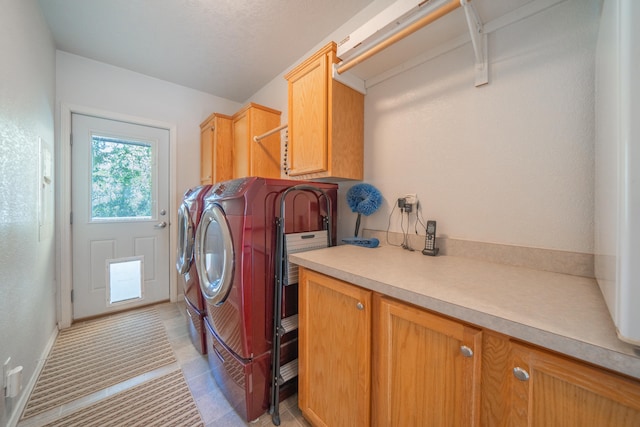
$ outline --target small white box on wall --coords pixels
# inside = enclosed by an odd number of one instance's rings
[[[48,145],[43,138],[39,138],[39,176],[38,183],[39,187],[38,196],[38,207],[39,237],[40,241],[51,237],[53,228],[53,155]]]

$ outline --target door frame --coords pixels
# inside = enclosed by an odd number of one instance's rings
[[[129,122],[135,124],[160,128],[169,130],[169,171],[170,175],[169,188],[169,254],[175,253],[173,249],[177,247],[177,230],[173,225],[175,216],[178,208],[176,194],[176,158],[177,124],[165,122],[78,105],[61,103],[60,110],[60,144],[58,154],[58,177],[59,181],[58,190],[57,217],[56,221],[59,234],[59,247],[56,263],[58,267],[58,310],[58,329],[70,327],[73,319],[73,308],[71,300],[71,291],[73,287],[72,264],[72,227],[70,223],[71,209],[71,120],[74,113],[94,116],[106,119]],[[176,269],[170,268],[169,287],[170,302],[176,302],[178,298],[177,273]]]

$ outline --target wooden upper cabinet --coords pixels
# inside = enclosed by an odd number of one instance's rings
[[[511,367],[509,398],[509,421],[507,425],[515,427],[544,426],[569,426],[592,427],[606,426],[627,427],[640,426],[640,386],[638,382],[544,350],[520,343],[512,342]]]
[[[370,325],[372,313],[371,301],[372,292],[328,276],[302,268],[300,272],[299,317],[299,406],[305,417],[315,426],[370,426],[370,364],[371,338]]]
[[[286,173],[291,177],[303,179],[329,178],[363,180],[364,108],[364,95],[333,79],[332,74],[332,64],[340,62],[336,54],[336,44],[331,42],[286,75],[288,83],[288,121],[289,143]]]
[[[200,126],[201,130],[200,163],[200,184],[204,185],[232,179],[232,117],[216,113],[214,113],[205,120]]]
[[[374,411],[373,421],[375,426],[454,426],[465,427],[480,426],[481,358],[482,336],[481,330],[400,302],[382,297],[376,297],[374,331],[374,350],[372,407]]]
[[[280,133],[275,133],[256,142],[253,140],[254,136],[259,136],[280,126],[280,120],[281,112],[255,103],[250,103],[233,115],[233,159],[232,166],[234,179],[249,176],[258,176],[266,178],[281,178],[281,150]]]
[[[213,127],[203,123],[201,126],[200,151],[200,185],[212,184],[213,180]]]

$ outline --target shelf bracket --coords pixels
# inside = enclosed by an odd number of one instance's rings
[[[349,75],[348,70],[382,50],[459,7],[463,8],[475,56],[475,86],[478,87],[489,83],[488,71],[488,50],[487,35],[484,30],[483,24],[470,0],[440,0],[431,2],[419,11],[419,19],[412,21],[403,28],[398,27],[401,22],[396,22],[397,32],[384,38],[348,60],[332,65],[332,78],[366,95],[367,82],[354,75]]]
[[[332,66],[332,75],[333,79],[365,95],[366,95],[366,86],[364,80],[348,72],[338,73],[338,69],[341,63],[333,63]]]
[[[469,0],[460,0],[460,3],[464,10],[475,55],[475,86],[477,87],[488,84],[488,50],[487,35],[484,31],[483,25],[475,9]]]

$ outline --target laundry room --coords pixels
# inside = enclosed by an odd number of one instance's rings
[[[630,70],[640,63],[632,17],[640,17],[640,9],[632,0],[354,0],[251,2],[195,0],[136,1],[8,0],[0,17],[0,199],[0,358],[4,396],[0,401],[0,425],[27,427],[90,417],[77,409],[99,411],[101,403],[154,379],[187,385],[185,425],[337,425],[497,425],[542,419],[590,425],[638,425],[640,421],[640,316],[629,302],[640,298],[633,258],[637,246],[632,161],[638,130],[633,121],[640,93]],[[39,387],[58,354],[57,345],[82,324],[114,318],[140,312],[149,329],[135,326],[141,334],[155,337],[168,354],[144,356],[154,361],[130,377],[113,367],[112,382],[72,401],[56,403]],[[117,270],[124,265],[135,270],[132,293],[116,298]],[[120,169],[105,172],[110,156],[118,156]],[[119,185],[118,201],[101,205]]]

